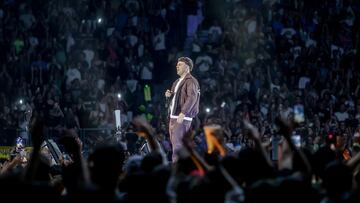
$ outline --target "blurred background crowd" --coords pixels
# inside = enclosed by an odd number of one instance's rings
[[[120,109],[122,113],[122,123],[125,129],[135,115],[143,114],[158,129],[161,139],[167,139],[167,114],[163,93],[176,78],[175,67],[177,57],[185,55],[191,57],[195,64],[194,75],[199,79],[201,86],[201,112],[198,123],[203,124],[208,117],[214,117],[227,131],[227,141],[235,150],[248,143],[239,129],[242,119],[247,119],[256,125],[261,131],[265,142],[272,142],[276,129],[272,122],[280,113],[290,118],[300,116],[301,126],[295,132],[301,136],[301,143],[314,150],[325,141],[325,136],[331,133],[342,137],[347,147],[352,147],[354,135],[358,133],[360,116],[358,56],[359,36],[359,20],[356,15],[359,8],[357,1],[215,1],[187,0],[139,1],[135,0],[119,1],[15,1],[3,1],[0,11],[1,74],[1,112],[1,144],[10,146],[19,134],[26,138],[26,112],[44,115],[50,135],[57,136],[65,129],[77,129],[91,144],[98,139],[93,134],[110,134],[114,128],[114,109]]]
[[[17,137],[22,137],[27,145],[32,145],[28,126],[31,115],[44,118],[44,127],[46,136],[57,141],[62,139],[64,130],[75,130],[81,139],[86,157],[91,153],[92,147],[114,134],[115,126],[114,109],[120,109],[123,132],[137,140],[131,120],[138,115],[143,115],[156,131],[155,135],[167,155],[172,152],[168,136],[167,115],[164,93],[176,78],[175,65],[179,56],[188,56],[194,60],[193,75],[199,80],[201,89],[200,113],[195,123],[194,148],[201,154],[206,154],[207,148],[202,127],[207,124],[219,124],[224,132],[223,143],[227,151],[235,153],[253,147],[256,143],[244,130],[243,120],[250,122],[258,129],[261,142],[271,161],[277,162],[281,153],[278,149],[283,140],[275,121],[280,116],[297,122],[292,132],[293,141],[311,154],[316,154],[323,147],[333,142],[341,153],[341,160],[350,160],[360,150],[360,73],[359,69],[360,23],[359,13],[360,2],[349,0],[187,0],[83,0],[76,1],[63,0],[5,0],[0,3],[0,84],[0,145],[14,146]]]

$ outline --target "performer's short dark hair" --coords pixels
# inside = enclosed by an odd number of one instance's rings
[[[184,62],[185,64],[189,66],[190,71],[192,71],[193,67],[193,61],[188,57],[180,57],[179,59],[178,57],[178,61]]]

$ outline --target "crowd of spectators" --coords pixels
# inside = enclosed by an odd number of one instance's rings
[[[283,1],[279,4],[272,1],[230,1],[222,4],[227,13],[214,9],[215,14],[211,19],[209,25],[195,36],[192,45],[192,57],[195,61],[196,72],[202,88],[202,106],[211,112],[207,116],[216,118],[221,125],[227,130],[229,146],[235,150],[247,144],[246,137],[238,130],[242,119],[249,120],[260,129],[264,142],[270,146],[277,143],[276,127],[273,120],[281,115],[297,121],[299,125],[293,134],[301,137],[300,145],[308,148],[313,152],[317,150],[320,145],[324,144],[328,135],[335,135],[344,142],[344,147],[349,150],[359,150],[358,143],[354,143],[354,136],[358,136],[360,124],[359,116],[359,72],[356,68],[359,64],[359,20],[356,14],[359,8],[359,3],[351,1]]]
[[[65,129],[114,128],[113,110],[118,108],[122,110],[123,125],[129,123],[133,115],[145,114],[159,130],[163,143],[167,146],[166,111],[163,107],[162,87],[168,85],[174,76],[173,66],[180,55],[187,54],[193,58],[196,67],[194,71],[200,82],[202,90],[200,123],[204,123],[206,117],[217,115],[218,122],[226,129],[228,146],[237,150],[248,143],[239,130],[242,119],[248,119],[261,130],[265,143],[272,143],[276,136],[274,120],[281,113],[288,117],[301,116],[303,120],[295,133],[301,136],[301,144],[315,150],[325,141],[326,134],[336,134],[343,138],[348,149],[352,148],[354,135],[359,131],[359,91],[357,66],[359,25],[355,14],[358,8],[358,4],[351,1],[330,2],[286,1],[227,1],[220,4],[213,0],[206,4],[202,1],[163,1],[156,3],[152,1],[49,1],[43,4],[39,1],[24,2],[20,1],[4,1],[1,10],[1,45],[5,51],[1,55],[2,67],[1,76],[1,124],[3,131],[2,142],[8,144],[13,142],[16,136],[8,130],[26,131],[26,113],[43,114],[47,119],[46,125],[54,135]],[[150,98],[146,98],[144,91],[145,84],[153,87]]]
[[[321,2],[293,1],[227,1],[220,4],[213,0],[206,4],[202,1],[133,1],[54,1],[40,2],[4,1],[1,8],[1,46],[4,50],[1,55],[2,66],[1,77],[1,125],[3,130],[2,143],[11,143],[17,137],[3,129],[17,129],[17,133],[26,130],[26,112],[31,110],[33,114],[42,114],[47,118],[46,126],[56,135],[64,129],[114,128],[114,118],[113,109],[122,109],[122,122],[127,125],[135,114],[144,114],[166,136],[166,111],[163,107],[162,89],[167,88],[174,77],[173,67],[178,57],[187,53],[195,62],[195,76],[199,78],[202,89],[200,122],[204,123],[206,117],[214,115],[227,131],[229,146],[238,149],[247,142],[239,130],[242,119],[247,118],[261,130],[265,141],[270,143],[276,135],[273,120],[282,113],[290,118],[296,116],[304,117],[300,127],[295,132],[301,136],[302,144],[312,148],[324,142],[325,135],[332,133],[343,137],[348,148],[352,147],[353,136],[359,129],[359,71],[355,69],[358,63],[359,22],[355,15],[358,8],[356,1],[327,1]],[[152,98],[145,97],[144,90],[145,85],[150,85]]]
[[[68,0],[30,1],[8,0],[0,3],[0,42],[1,50],[0,95],[0,145],[13,145],[18,134],[28,141],[32,140],[34,151],[28,160],[16,155],[2,165],[0,191],[9,191],[34,189],[35,193],[26,192],[27,197],[39,198],[36,192],[44,192],[60,201],[101,199],[105,201],[137,202],[151,199],[158,202],[191,202],[207,200],[211,202],[263,202],[268,201],[295,202],[356,202],[356,187],[359,182],[358,176],[351,176],[358,163],[360,144],[360,100],[359,41],[360,33],[359,2],[348,0],[293,0],[210,0],[146,0],[94,0],[72,1]],[[169,157],[171,148],[168,136],[164,92],[175,78],[175,66],[177,58],[184,55],[192,57],[194,64],[193,74],[199,80],[201,89],[200,114],[194,123],[194,135],[182,159],[173,169],[159,154],[163,152]],[[92,149],[89,157],[83,157],[80,140],[72,139],[76,131],[85,145],[102,141],[114,134],[115,124],[114,109],[121,109],[121,121],[126,135],[133,135],[132,117],[143,115],[156,131],[139,141],[154,136],[163,150],[143,156],[136,156],[136,149],[128,160],[120,146]],[[36,127],[29,137],[30,116],[43,119],[44,136],[58,140],[71,157],[57,165],[40,159],[41,155],[49,156],[39,144],[42,133]],[[208,124],[219,124],[224,132],[220,140],[229,155],[221,159],[208,152],[209,143],[201,127]],[[295,128],[278,120],[279,117],[294,122]],[[100,129],[91,133],[82,134],[82,129]],[[39,181],[45,185],[35,185]],[[117,179],[121,175],[120,185]]]
[[[12,144],[16,137],[16,132],[22,132],[27,121],[25,115],[29,110],[33,115],[42,114],[46,119],[46,125],[52,135],[58,134],[65,129],[87,129],[91,128],[104,129],[114,129],[114,109],[120,109],[122,113],[122,124],[129,123],[134,115],[145,113],[150,119],[159,106],[159,95],[157,89],[169,75],[173,74],[173,63],[167,59],[172,46],[172,53],[178,53],[182,48],[186,33],[186,17],[190,11],[193,5],[193,1],[139,1],[135,0],[123,1],[97,1],[93,0],[77,1],[37,1],[5,1],[1,3],[1,29],[0,43],[3,50],[1,54],[1,126],[2,130],[1,143],[7,145]],[[149,87],[146,95],[145,87]],[[167,112],[164,108],[160,112]]]

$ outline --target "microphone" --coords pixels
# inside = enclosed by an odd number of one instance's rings
[[[165,104],[165,108],[169,108],[170,101],[170,97],[165,97],[166,99]],[[168,91],[172,94],[174,93],[172,91]]]
[[[169,106],[170,98],[168,97],[166,97],[165,106],[165,108],[169,108]]]

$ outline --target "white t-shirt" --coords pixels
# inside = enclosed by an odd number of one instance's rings
[[[138,43],[138,37],[134,35],[128,35],[127,38],[128,42],[132,48],[133,47]]]
[[[69,52],[70,52],[71,47],[74,45],[75,45],[75,41],[71,34],[70,33],[67,37],[66,51]]]
[[[310,82],[310,78],[309,78],[305,76],[304,76],[300,78],[299,81],[298,88],[301,89],[305,89],[307,83]]]
[[[148,66],[144,66],[141,71],[140,76],[141,79],[144,80],[152,80],[152,72],[149,68]]]
[[[299,56],[300,56],[301,52],[301,47],[299,46],[295,46],[291,48],[290,51],[293,55],[294,60],[295,59]]]
[[[84,55],[85,53],[85,59],[88,65],[88,68],[91,68],[93,57],[94,59],[94,52],[93,50],[86,49],[84,50],[83,51]]]
[[[174,95],[171,102],[171,107],[170,105],[171,109],[170,115],[173,115],[173,113],[175,102],[176,95],[179,87],[179,85],[183,79],[184,78],[180,78],[175,87],[174,91]]]
[[[257,27],[257,22],[254,20],[249,20],[244,23],[247,25],[247,30],[248,34],[251,34],[255,32]]]
[[[288,118],[291,113],[293,113],[293,109],[289,107],[285,109],[282,109],[281,113],[283,117],[284,115],[284,118]]]
[[[294,34],[295,36],[296,32],[293,28],[283,28],[281,31],[281,35],[285,35],[286,38],[291,39],[293,36]]]
[[[203,55],[205,56],[198,56],[196,59],[195,63],[197,67],[198,67],[201,72],[205,72],[209,70],[210,67],[213,63],[213,61],[211,57],[207,55]]]
[[[317,42],[314,40],[309,38],[309,39],[306,40],[305,45],[307,48],[313,45],[315,48],[317,46]]]
[[[280,86],[278,85],[276,85],[272,83],[270,85],[270,89],[272,93],[274,90],[274,89],[278,89],[276,90],[280,91]]]
[[[80,71],[76,68],[72,68],[70,69],[66,72],[67,79],[66,82],[67,87],[68,86],[69,86],[73,80],[77,79],[81,80],[81,75]]]
[[[140,43],[137,49],[138,55],[138,57],[142,57],[144,54],[144,46],[141,42],[141,45]]]
[[[160,33],[156,35],[153,39],[154,50],[158,51],[163,50],[165,50],[166,49],[165,44],[165,35],[164,33]]]
[[[129,88],[130,92],[134,93],[136,90],[136,86],[137,88],[138,81],[134,79],[129,79],[131,80],[127,80],[126,83],[127,87]]]
[[[221,35],[222,34],[222,30],[221,27],[217,26],[211,26],[209,29],[209,33],[216,34],[217,35]]]
[[[345,120],[349,118],[349,114],[346,112],[337,112],[336,111],[335,116],[339,122],[345,121]]]

